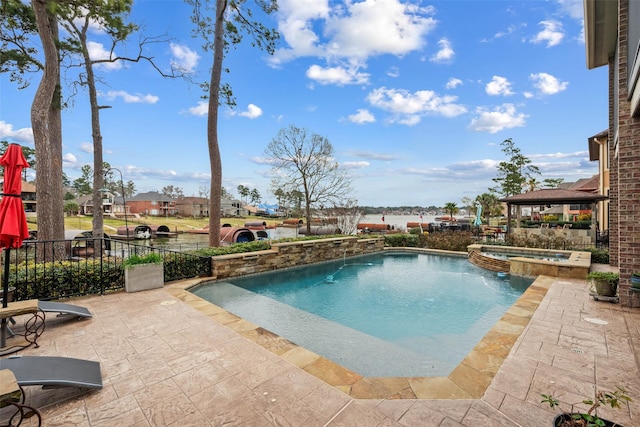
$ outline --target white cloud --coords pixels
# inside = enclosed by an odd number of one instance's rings
[[[31,128],[23,128],[14,130],[12,125],[4,121],[0,121],[0,139],[8,138],[18,143],[28,143],[32,144],[34,141],[33,136],[33,132]]]
[[[84,142],[80,144],[80,151],[91,154],[94,152],[94,147],[92,143],[86,142]]]
[[[111,57],[111,52],[105,49],[101,43],[89,41],[87,43],[87,47],[90,57],[92,61],[101,60],[107,60]],[[114,62],[106,62],[97,64],[94,66],[110,71],[122,69],[123,65],[121,61],[116,61]]]
[[[447,90],[448,89],[454,89],[463,84],[462,80],[453,77],[449,79],[445,86]]]
[[[319,37],[313,30],[314,22],[328,18],[330,10],[327,0],[323,1],[311,0],[284,0],[278,2],[278,31],[289,46],[288,48],[278,49],[275,54],[271,59],[274,64],[288,61],[297,57],[312,56],[322,56],[323,49],[319,45]]]
[[[238,114],[239,116],[246,117],[250,119],[254,119],[260,117],[263,113],[262,109],[254,104],[249,104],[246,111],[240,112]]]
[[[318,65],[311,65],[306,73],[307,77],[323,85],[332,84],[340,86],[355,84],[367,84],[369,79],[369,74],[358,72],[358,66],[346,67],[333,67],[323,68]]]
[[[388,76],[391,77],[396,78],[400,76],[400,72],[399,68],[394,66],[395,67],[391,67],[389,71],[387,73]]]
[[[348,115],[348,120],[353,123],[361,124],[368,123],[372,123],[376,121],[375,116],[366,109],[357,109],[357,113],[352,115]]]
[[[340,167],[343,169],[351,169],[349,170],[357,169],[361,169],[370,166],[370,163],[365,161],[361,161],[355,162],[346,161],[340,163]]]
[[[375,152],[355,150],[349,150],[344,154],[351,156],[364,158],[372,160],[385,161],[394,161],[398,159],[397,155],[389,154],[383,154]]]
[[[182,71],[186,73],[190,73],[194,72],[195,68],[197,67],[200,56],[194,51],[188,48],[187,46],[173,43],[170,44],[170,49],[173,57],[171,61],[171,65],[178,70]]]
[[[64,154],[62,159],[64,168],[73,168],[77,166],[78,165],[77,158],[71,153],[66,153],[68,154]]]
[[[584,158],[589,156],[589,151],[577,151],[575,152],[569,152],[565,153],[561,152],[552,153],[536,154],[531,154],[527,156],[532,160],[537,159],[553,159],[578,158]]]
[[[208,113],[209,105],[208,101],[202,101],[198,102],[197,106],[188,108],[188,113],[197,116],[206,116]]]
[[[445,38],[441,38],[438,42],[440,49],[437,53],[433,55],[430,59],[431,62],[440,63],[449,61],[454,57],[455,53],[453,49],[449,40]]]
[[[529,77],[533,82],[534,87],[541,93],[545,95],[552,95],[565,90],[568,86],[569,82],[564,82],[560,80],[554,76],[547,73],[534,73]]]
[[[113,100],[117,98],[121,98],[125,103],[139,103],[154,104],[159,101],[159,97],[154,95],[146,94],[148,95],[137,94],[133,95],[128,93],[125,91],[109,91],[103,96],[109,100]]]
[[[372,105],[388,112],[395,116],[390,119],[390,122],[410,125],[414,125],[421,121],[421,116],[428,114],[434,114],[446,117],[454,117],[464,113],[467,111],[465,107],[455,102],[459,99],[455,96],[438,96],[435,92],[425,90],[412,93],[402,89],[388,89],[384,87],[373,90],[367,97],[368,102]]]
[[[277,64],[304,56],[316,56],[329,58],[347,58],[362,61],[371,56],[389,54],[401,56],[424,47],[424,36],[435,27],[436,21],[432,18],[433,8],[403,3],[399,0],[367,0],[330,6],[329,1],[297,0],[284,0],[279,2],[278,29],[288,47],[277,50],[273,58],[273,63]],[[320,34],[327,39],[322,39]]]
[[[487,84],[485,90],[487,94],[493,96],[502,95],[507,96],[515,94],[511,89],[511,84],[505,77],[497,76],[493,76],[492,81]]]
[[[539,23],[543,28],[531,41],[533,43],[540,43],[545,42],[547,43],[547,47],[551,47],[557,45],[561,42],[564,37],[564,34],[562,26],[560,22],[553,20],[546,20]]]
[[[583,0],[557,0],[560,6],[561,10],[568,14],[572,18],[578,20],[583,20],[584,14],[583,4]]]
[[[469,126],[471,130],[482,132],[496,133],[502,130],[517,127],[521,127],[525,125],[526,115],[522,113],[517,113],[514,104],[504,104],[501,106],[497,107],[492,111],[482,108],[477,109],[478,116],[472,120]]]

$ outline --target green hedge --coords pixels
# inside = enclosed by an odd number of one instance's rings
[[[46,300],[68,298],[74,296],[93,294],[99,294],[104,292],[123,288],[124,280],[124,271],[121,263],[110,262],[98,259],[79,262],[69,261],[62,261],[42,263],[37,264],[31,261],[11,266],[9,283],[16,287],[14,299],[18,300],[35,299]]]
[[[590,252],[591,252],[591,262],[601,264],[609,264],[610,260],[609,255],[609,249],[593,248],[588,248],[584,250]]]

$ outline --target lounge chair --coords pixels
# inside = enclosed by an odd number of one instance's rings
[[[62,387],[76,387],[92,389],[101,389],[103,385],[99,362],[65,357],[41,356],[18,356],[0,359],[0,370],[5,369],[11,370],[20,386],[43,386],[43,388]]]
[[[38,307],[41,311],[45,312],[49,312],[58,313],[59,316],[65,315],[69,315],[76,316],[80,318],[91,318],[92,315],[87,308],[70,304],[57,302],[47,301],[38,301]]]

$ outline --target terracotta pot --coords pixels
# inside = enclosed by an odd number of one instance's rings
[[[582,419],[578,420],[572,418],[573,413],[564,413],[556,416],[553,420],[552,427],[578,427],[587,426],[586,420]],[[624,426],[605,419],[601,419],[604,423],[604,427],[624,427]]]

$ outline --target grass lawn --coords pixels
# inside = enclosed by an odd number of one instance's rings
[[[192,229],[199,229],[208,225],[208,218],[194,218],[154,217],[150,216],[145,218],[129,218],[127,223],[131,226],[140,225],[166,225],[173,232],[181,232]],[[65,230],[91,230],[92,226],[92,217],[88,216],[73,216],[69,217],[65,217]],[[269,219],[254,216],[248,217],[221,218],[221,224],[229,223],[233,226],[243,226],[247,222],[265,222],[269,225],[275,225],[281,223],[281,220]],[[115,232],[117,228],[125,225],[124,219],[118,219],[104,218],[104,229],[107,234]],[[36,218],[28,218],[28,226],[30,230],[37,230]]]

